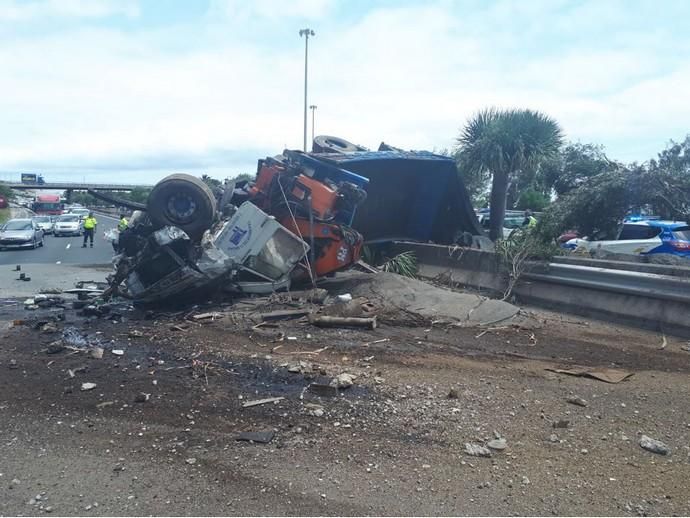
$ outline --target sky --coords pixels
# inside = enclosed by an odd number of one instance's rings
[[[381,140],[400,148],[436,150],[452,148],[462,127],[473,114],[486,107],[531,108],[557,119],[569,141],[602,144],[611,158],[627,162],[650,160],[672,140],[682,140],[690,131],[690,2],[683,0],[520,0],[438,0],[416,1],[313,0],[0,0],[0,180],[18,180],[20,172],[41,172],[47,180],[121,182],[151,184],[172,172],[206,173],[218,178],[255,172],[257,159],[303,146],[304,42],[298,30],[309,27],[317,33],[309,41],[309,104],[316,104],[315,133],[339,136],[376,150]]]

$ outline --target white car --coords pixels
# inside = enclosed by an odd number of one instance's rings
[[[54,236],[73,235],[81,235],[83,231],[83,224],[79,215],[75,214],[66,214],[58,217],[54,223],[53,232]]]
[[[515,229],[522,228],[525,217],[522,215],[506,214],[503,227],[503,238],[507,239]],[[478,218],[482,227],[488,232],[490,228],[490,218],[489,214],[481,214]]]
[[[82,221],[88,216],[91,211],[87,209],[83,208],[73,208],[67,213],[70,215],[78,215]]]
[[[579,238],[570,240],[561,246],[572,250],[576,253],[591,253],[601,250],[614,253],[638,255],[657,254],[662,253],[690,257],[690,226],[685,222],[654,220],[644,220],[640,221],[625,221],[616,239],[610,240],[591,241]]]
[[[32,219],[37,226],[42,230],[43,230],[44,234],[51,234],[53,231],[53,221],[50,216],[36,216],[32,218]]]

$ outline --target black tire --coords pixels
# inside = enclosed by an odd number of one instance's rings
[[[359,151],[366,151],[366,148],[359,146],[339,137],[324,135],[319,135],[314,138],[312,146],[313,152],[322,153],[345,153]]]
[[[149,217],[154,226],[158,228],[169,225],[181,228],[194,240],[200,239],[205,231],[210,228],[216,217],[216,202],[213,194],[206,184],[199,179],[190,175],[182,174],[174,174],[163,179],[152,189],[147,201],[147,209]]]

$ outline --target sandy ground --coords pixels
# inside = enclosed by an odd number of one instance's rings
[[[142,313],[115,308],[109,318],[82,318],[69,309],[55,332],[45,333],[26,324],[0,331],[0,515],[228,515],[690,515],[690,413],[687,342],[623,327],[545,312],[524,312],[521,324],[484,328],[384,325],[373,331],[320,329],[298,319],[258,328],[235,306],[220,307],[222,318],[195,323],[182,315]],[[545,369],[578,365],[630,371],[634,375],[618,384],[560,374]],[[103,347],[103,358],[69,348],[56,353],[47,347],[73,326],[86,335],[85,342]],[[353,386],[332,397],[315,395],[308,387],[312,382],[328,382],[342,372],[356,376]],[[508,447],[485,458],[465,454],[465,443],[485,444],[496,437],[504,438]],[[664,442],[672,452],[664,456],[643,450],[638,443],[642,433]],[[235,440],[240,432],[274,432],[268,445]],[[28,316],[20,306],[4,300],[0,318],[11,320]],[[282,396],[278,402],[243,408],[244,402]],[[574,395],[587,401],[584,407],[567,402]],[[81,391],[84,382],[96,383],[95,389]]]

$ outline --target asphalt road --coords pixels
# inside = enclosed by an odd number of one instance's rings
[[[83,236],[69,237],[55,237],[51,235],[45,235],[44,246],[34,249],[6,250],[0,251],[0,265],[33,264],[57,264],[88,265],[109,264],[113,255],[113,249],[111,243],[105,240],[103,236],[104,232],[117,226],[117,218],[97,214],[98,225],[94,240],[94,248],[82,248]]]

